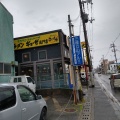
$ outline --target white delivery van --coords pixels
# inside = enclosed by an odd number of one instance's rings
[[[116,88],[120,88],[120,73],[116,73],[118,74],[112,74],[109,79],[110,79],[110,82],[111,88],[116,89]]]
[[[34,80],[29,76],[24,75],[22,76],[12,76],[10,80],[10,83],[19,83],[25,85],[31,89],[31,90],[35,92],[36,90],[36,85]]]

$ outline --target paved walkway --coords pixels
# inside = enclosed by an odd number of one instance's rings
[[[73,99],[71,95],[70,98],[69,98],[65,96],[58,95],[58,97],[56,94],[56,96],[45,98],[47,102],[48,108],[47,120],[80,120],[81,112],[82,108],[82,104],[75,105],[73,102]]]
[[[50,97],[49,96],[45,98],[46,101],[48,105],[48,111],[47,120],[120,120],[120,115],[117,115],[116,112],[112,106],[112,105],[109,98],[107,97],[97,81],[96,79],[95,82],[95,87],[93,88],[89,88],[83,87],[84,91],[86,94],[84,98],[85,99],[85,103],[80,103],[76,105],[74,104],[73,100],[73,96],[68,97],[60,95],[58,95]]]
[[[120,115],[117,114],[116,112],[117,112],[113,107],[111,103],[109,98],[106,96],[104,92],[101,88],[97,80],[95,78],[95,88],[89,88],[88,91],[88,97],[91,101],[91,107],[92,105],[91,112],[91,116],[90,120],[120,120]]]

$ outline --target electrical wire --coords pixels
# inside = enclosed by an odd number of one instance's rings
[[[116,38],[113,43],[120,37],[120,32]]]
[[[110,50],[110,47],[109,49],[104,58],[106,58]]]
[[[115,50],[120,52],[120,50],[116,49],[118,50]]]
[[[76,19],[70,20],[73,22],[75,22],[79,19],[80,15],[80,11],[79,14]]]
[[[94,51],[99,50],[108,49],[110,47],[103,47],[105,48],[94,49]]]

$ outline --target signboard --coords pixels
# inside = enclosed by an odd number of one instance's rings
[[[73,66],[76,66],[83,65],[82,55],[80,41],[80,37],[78,36],[73,36],[75,37],[71,37],[71,44],[72,54],[72,58]]]
[[[84,56],[83,56],[85,60],[87,65],[88,63],[88,59],[86,51],[86,45],[85,41],[82,41],[81,44],[82,49],[84,53]],[[86,58],[87,59],[85,59],[85,58]]]
[[[22,38],[15,39],[14,42],[14,48],[15,50],[24,49],[35,47],[43,46],[48,45],[59,43],[59,37],[58,32],[53,32],[55,33],[51,33],[40,35],[30,36]]]

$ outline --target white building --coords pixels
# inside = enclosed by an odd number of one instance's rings
[[[109,67],[107,68],[109,68],[107,72],[108,73],[117,73],[118,71],[117,70],[117,66],[114,62],[113,64],[109,64]]]

